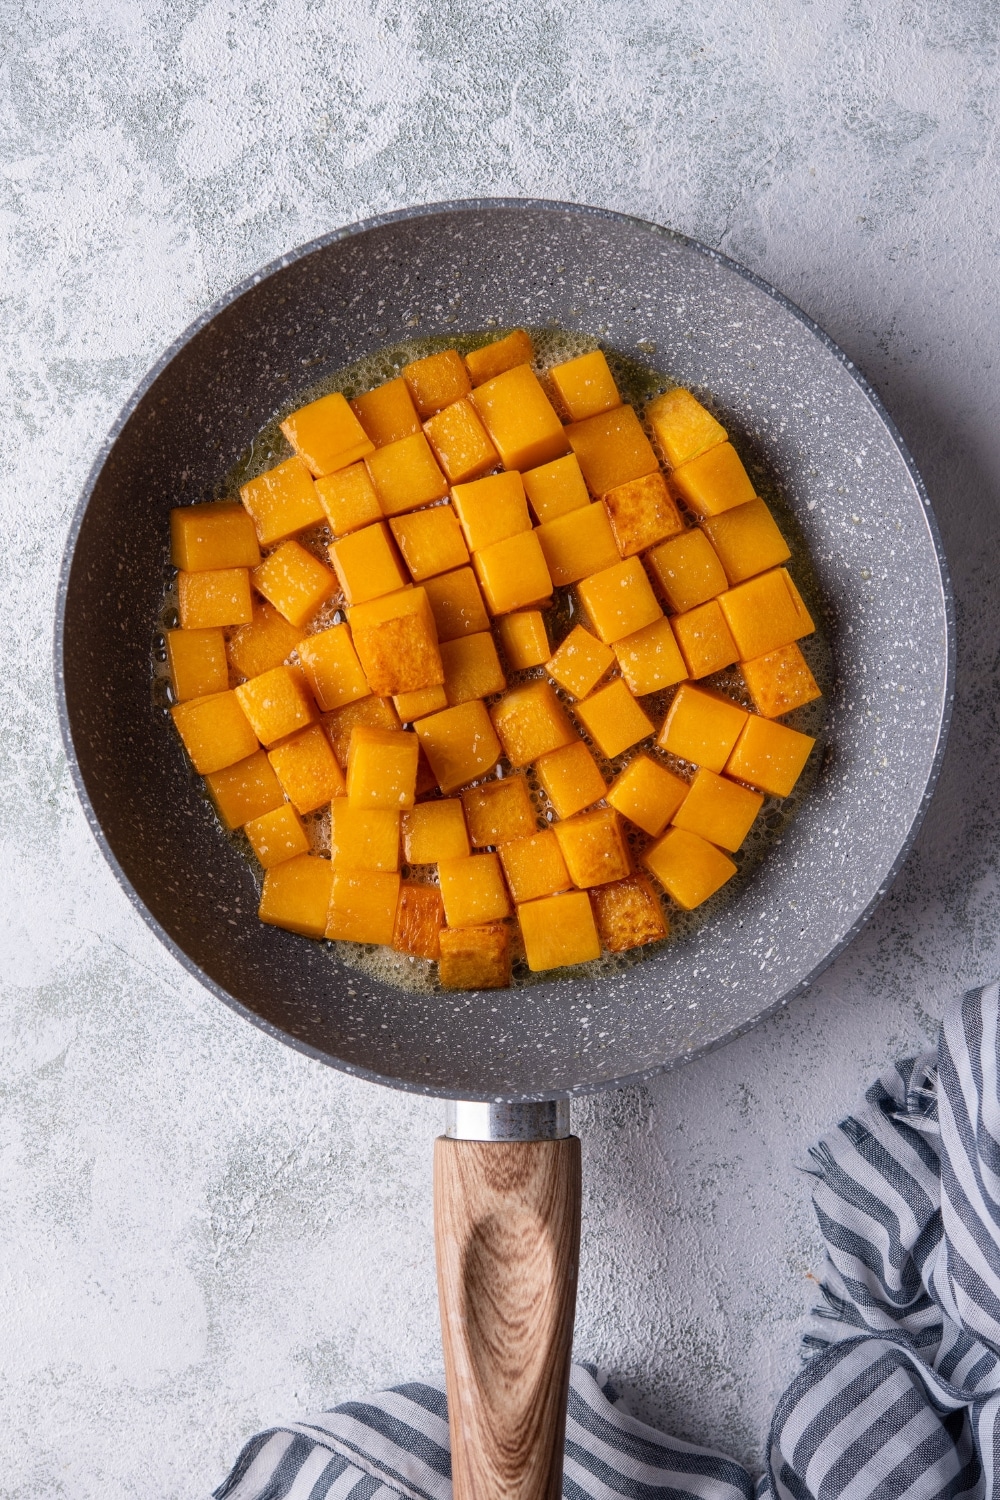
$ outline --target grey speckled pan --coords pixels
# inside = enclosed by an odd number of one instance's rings
[[[469,1099],[552,1099],[667,1068],[744,1030],[804,986],[857,931],[893,878],[930,795],[943,749],[952,682],[951,604],[936,529],[921,483],[888,417],[856,370],[819,330],[773,290],[706,248],[655,226],[592,209],[525,201],[484,201],[408,211],[336,232],[268,268],[208,313],[164,356],[125,410],[94,469],[74,521],[61,584],[57,653],[66,746],[93,830],[127,892],[173,952],[221,998],[272,1034],[338,1067],[401,1087]],[[584,332],[709,393],[732,433],[762,456],[793,511],[813,559],[837,674],[827,722],[832,751],[801,811],[750,883],[689,938],[609,979],[553,982],[504,993],[417,995],[376,983],[340,964],[327,948],[259,924],[251,868],[220,836],[165,715],[151,706],[149,648],[163,585],[169,507],[204,497],[275,411],[326,373],[399,340],[495,325],[556,325]]]

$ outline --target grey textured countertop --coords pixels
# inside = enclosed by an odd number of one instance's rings
[[[2,1074],[0,1449],[10,1500],[202,1497],[222,1476],[246,1435],[264,1424],[439,1365],[430,1219],[430,1150],[440,1106],[352,1081],[286,1050],[240,1021],[180,971],[131,911],[92,842],[69,784],[55,722],[49,651],[62,534],[96,449],[129,392],[164,346],[215,297],[269,258],[335,225],[407,203],[484,194],[551,196],[618,208],[701,237],[774,282],[828,330],[874,382],[913,451],[936,508],[956,584],[959,643],[957,712],[940,789],[914,851],[875,920],[805,997],[745,1039],[648,1087],[597,1097],[576,1108],[587,1163],[578,1352],[617,1372],[641,1416],[753,1460],[774,1398],[796,1369],[820,1248],[802,1167],[811,1143],[888,1059],[926,1044],[951,996],[996,974],[998,964],[997,514],[997,10],[985,0],[890,0],[884,5],[709,0],[659,15],[632,0],[547,5],[230,3],[45,4],[3,8],[3,401],[9,436],[2,480],[3,715]]]

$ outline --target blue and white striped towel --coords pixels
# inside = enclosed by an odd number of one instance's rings
[[[990,1500],[1000,1492],[1000,1019],[1000,991],[996,985],[966,996],[942,1025],[937,1051],[892,1067],[871,1087],[858,1109],[813,1149],[817,1179],[814,1201],[828,1249],[818,1330],[808,1341],[812,1355],[779,1401],[771,1424],[764,1475],[758,1479],[721,1454],[665,1437],[616,1407],[614,1389],[590,1367],[573,1368],[566,1441],[564,1495],[568,1500],[892,1500]],[[248,1443],[215,1500],[451,1500],[446,1399],[440,1382],[409,1384],[258,1435]]]

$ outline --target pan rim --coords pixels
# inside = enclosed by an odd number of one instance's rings
[[[900,431],[868,378],[819,324],[775,286],[724,253],[678,231],[632,215],[590,205],[552,199],[488,197],[420,204],[375,215],[326,232],[270,261],[217,298],[172,341],[138,383],[98,449],[73,511],[60,566],[54,622],[53,663],[58,722],[71,779],[97,845],[129,902],[168,951],[200,983],[238,1015],[286,1046],[354,1078],[415,1094],[446,1099],[456,1097],[453,1090],[418,1083],[354,1065],[292,1035],[263,1018],[205,973],[167,932],[137,892],[117,858],[91,802],[75,748],[66,697],[64,649],[67,599],[77,540],[96,484],[123,430],[154,383],[186,346],[225,310],[260,283],[319,250],[397,222],[438,215],[506,210],[554,211],[630,225],[674,241],[733,272],[771,298],[806,327],[846,370],[876,413],[905,464],[922,509],[937,560],[945,621],[945,675],[937,742],[923,793],[894,861],[874,895],[841,938],[810,972],[752,1019],[682,1055],[632,1073],[562,1089],[499,1094],[484,1090],[464,1090],[461,1096],[470,1100],[524,1102],[573,1097],[639,1084],[703,1056],[747,1033],[809,988],[868,923],[896,879],[916,839],[940,777],[953,714],[956,661],[954,592],[940,531],[926,487]]]

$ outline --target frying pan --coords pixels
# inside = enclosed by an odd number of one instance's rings
[[[456,1100],[435,1157],[437,1247],[456,1492],[461,1497],[558,1496],[579,1227],[579,1145],[568,1132],[568,1097],[668,1069],[743,1031],[802,989],[862,925],[893,878],[921,818],[940,766],[952,692],[952,607],[938,535],[922,484],[889,418],[858,372],[819,329],[771,288],[715,252],[659,227],[594,209],[546,202],[491,200],[408,210],[337,231],[274,263],[208,311],[165,355],[131,399],[94,466],[73,522],[60,585],[56,653],[62,727],[73,776],[95,835],[129,897],[178,959],[221,999],[275,1037],[352,1074]],[[791,510],[811,557],[836,670],[828,705],[829,746],[816,785],[752,879],[690,935],[623,972],[484,995],[405,992],[344,964],[332,951],[256,921],[257,890],[249,863],[221,837],[164,712],[151,704],[149,649],[164,586],[169,508],[205,498],[263,425],[321,376],[411,334],[440,335],[493,325],[577,329],[710,395],[737,445],[756,454]]]

